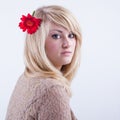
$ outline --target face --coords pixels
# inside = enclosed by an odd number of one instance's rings
[[[61,69],[62,66],[65,65],[69,64],[71,61],[74,54],[76,43],[75,35],[71,32],[73,31],[68,31],[68,30],[60,26],[58,26],[54,24],[50,24],[50,29],[49,33],[45,42],[45,46],[46,54],[48,58],[56,68]]]

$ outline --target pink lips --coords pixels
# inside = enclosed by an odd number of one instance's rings
[[[71,55],[72,52],[70,51],[65,51],[60,54],[67,56]]]

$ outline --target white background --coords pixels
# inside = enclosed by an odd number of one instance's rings
[[[39,8],[37,7],[45,5],[54,4],[61,5],[67,8],[73,12],[80,23],[82,31],[83,36],[82,53],[81,65],[79,70],[72,84],[73,96],[71,99],[71,106],[78,120],[120,120],[120,1],[118,0],[11,0],[5,0],[0,2],[0,120],[4,120],[10,96],[18,78],[24,70],[23,55],[24,42],[25,34],[18,27],[19,19],[22,14],[32,13],[34,9]]]

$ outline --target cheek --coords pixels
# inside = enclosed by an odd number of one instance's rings
[[[57,44],[51,42],[47,42],[47,40],[45,46],[46,53],[47,55],[52,54],[54,54],[57,50],[58,48]]]
[[[76,47],[76,41],[75,39],[72,43],[72,47],[74,51]]]

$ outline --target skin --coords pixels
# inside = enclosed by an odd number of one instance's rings
[[[64,27],[53,24],[50,24],[50,30],[45,42],[45,46],[46,54],[48,58],[56,68],[60,70],[62,67],[62,66],[70,63],[74,54],[76,43],[75,35],[70,31],[69,31],[66,29]]]

